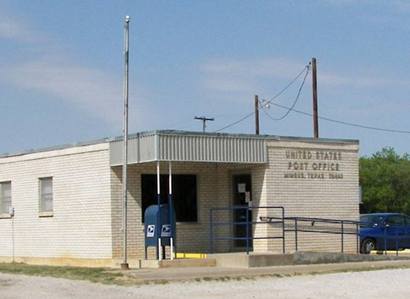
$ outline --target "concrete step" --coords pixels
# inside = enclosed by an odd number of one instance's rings
[[[321,252],[296,252],[298,253],[286,254],[260,253],[252,253],[248,255],[244,253],[235,253],[213,254],[207,256],[210,258],[215,258],[217,267],[234,268],[243,268],[266,267],[274,266],[297,265],[320,264],[354,262],[374,261],[391,260],[400,260],[409,259],[409,256],[401,256],[397,257],[393,256],[384,256],[364,255]]]
[[[160,261],[156,260],[140,260],[140,268],[174,268],[197,267],[215,267],[216,265],[216,259],[212,258],[206,258],[204,259],[185,259],[163,260]]]
[[[264,254],[262,253],[258,254],[252,253],[248,255],[243,253],[226,253],[222,254],[214,254],[208,256],[211,258],[215,258],[217,267],[232,268],[241,268],[264,267],[284,265],[289,265],[293,264],[293,254],[274,254],[268,253]]]

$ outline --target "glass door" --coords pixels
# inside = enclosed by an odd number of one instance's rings
[[[233,227],[233,236],[240,239],[234,239],[234,247],[242,248],[246,247],[246,240],[247,232],[249,237],[253,236],[252,235],[252,211],[245,209],[233,209],[233,221],[236,223]],[[250,205],[252,199],[251,196],[251,174],[241,174],[239,175],[233,175],[233,205],[237,207],[245,207]],[[252,239],[249,239],[248,244],[249,248],[252,248]],[[250,222],[246,225],[247,220]]]

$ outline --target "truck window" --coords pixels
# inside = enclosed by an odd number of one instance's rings
[[[391,215],[393,216],[388,216],[386,220],[386,224],[388,224],[392,226],[403,226],[405,223],[405,217],[401,215]]]

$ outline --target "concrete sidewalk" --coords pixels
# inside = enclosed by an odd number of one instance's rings
[[[390,261],[354,262],[345,263],[323,264],[299,265],[252,268],[243,269],[235,268],[206,267],[190,268],[173,268],[151,269],[143,269],[122,271],[123,274],[131,277],[138,283],[162,283],[188,281],[211,280],[246,279],[252,279],[257,277],[270,276],[283,277],[287,276],[306,275],[342,272],[367,271],[385,269],[406,268],[410,268],[410,260],[393,260]]]

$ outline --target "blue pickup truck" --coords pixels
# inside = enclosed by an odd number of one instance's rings
[[[410,248],[410,217],[399,213],[375,213],[373,214],[364,214],[360,216],[361,227],[360,228],[360,245],[361,243],[360,251],[364,254],[368,254],[373,250],[381,251],[386,250],[402,250]]]

